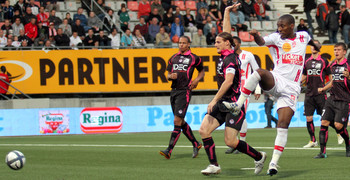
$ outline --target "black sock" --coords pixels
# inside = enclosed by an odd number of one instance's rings
[[[349,135],[347,130],[344,126],[341,130],[337,130],[336,132],[341,135],[344,140],[346,147],[350,146],[349,145]]]
[[[188,139],[192,144],[194,147],[198,147],[199,143],[198,142],[193,134],[193,133],[190,127],[187,123],[188,122],[184,122],[186,123],[181,126],[182,132]]]
[[[181,134],[181,126],[175,126],[173,131],[171,135],[170,142],[169,140],[169,144],[168,148],[170,154],[171,153],[175,145]]]
[[[320,143],[321,153],[324,153],[325,155],[326,151],[326,145],[328,138],[328,126],[322,126],[321,124],[321,127],[319,135],[319,139]]]
[[[307,122],[307,127],[310,137],[311,141],[314,142],[316,141],[314,132],[315,128],[313,127],[315,127],[313,121],[309,121],[311,122]]]
[[[262,156],[260,152],[257,151],[246,143],[246,142],[239,140],[239,142],[236,148],[234,149],[238,149],[237,150],[248,155],[257,161],[261,160]]]
[[[212,138],[213,137],[209,137],[209,138],[202,139],[204,146],[205,149],[209,160],[211,165],[212,164],[218,166],[217,160],[216,157],[215,148],[215,144]]]

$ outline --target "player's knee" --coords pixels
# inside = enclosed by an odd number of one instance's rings
[[[175,116],[174,120],[174,124],[175,126],[179,126],[183,125],[184,119],[180,117],[176,116]]]
[[[230,147],[232,148],[236,148],[238,144],[239,140],[235,137],[236,138],[231,139],[233,138],[225,138],[225,144]]]
[[[321,123],[322,126],[329,126],[330,122],[326,120],[322,120]]]
[[[202,138],[205,138],[210,136],[210,134],[207,128],[206,128],[202,126],[201,126],[199,130],[199,133]]]
[[[307,123],[308,122],[314,121],[313,120],[313,116],[306,116]]]
[[[277,127],[280,128],[288,129],[289,125],[289,122],[284,122],[280,120],[279,119]]]
[[[336,129],[339,130],[341,130],[343,128],[343,124],[339,123],[336,123],[334,124]]]

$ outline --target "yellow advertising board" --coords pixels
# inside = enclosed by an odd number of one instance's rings
[[[30,94],[71,93],[123,92],[144,92],[169,91],[171,83],[167,81],[166,77],[167,73],[166,68],[170,57],[178,51],[177,49],[136,49],[134,50],[73,50],[39,51],[2,51],[0,61],[0,66],[5,66],[7,70],[12,76],[12,80],[11,84],[25,93]],[[216,70],[216,62],[219,57],[215,48],[192,48],[192,52],[196,54],[202,58],[206,73],[203,81],[199,83],[197,90],[212,90],[217,89],[217,84],[215,80]],[[273,63],[267,47],[248,47],[243,49],[252,52],[261,68],[266,69],[273,69]],[[324,46],[322,49],[322,55],[329,60],[333,58],[333,46]],[[311,52],[309,47],[306,54]],[[10,92],[15,91],[10,88]],[[193,76],[196,77],[197,71]]]

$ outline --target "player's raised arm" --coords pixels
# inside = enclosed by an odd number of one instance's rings
[[[224,12],[223,27],[223,32],[226,32],[231,34],[231,30],[230,15],[231,10],[235,7],[241,6],[240,5],[240,3],[236,3],[238,4],[235,4],[231,6],[226,7]]]
[[[260,46],[266,45],[265,44],[265,39],[264,41],[263,37],[260,36],[258,31],[255,29],[252,30],[248,33],[253,36],[256,43]]]

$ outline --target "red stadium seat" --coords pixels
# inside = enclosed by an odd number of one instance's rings
[[[254,37],[252,36],[247,32],[239,32],[238,35],[239,33],[239,38],[244,42],[250,42],[254,41]]]
[[[183,1],[174,1],[176,7],[177,5],[180,9],[182,11],[186,10],[185,6]]]
[[[136,1],[128,1],[127,4],[128,9],[132,11],[138,11],[138,2]]]
[[[196,11],[197,10],[196,6],[196,2],[194,1],[186,1],[185,6],[186,4],[186,8],[190,8],[191,11]]]
[[[35,1],[34,4],[38,6],[39,8],[40,6],[40,2],[39,1]]]
[[[346,8],[349,9],[350,7],[350,0],[346,0]]]

